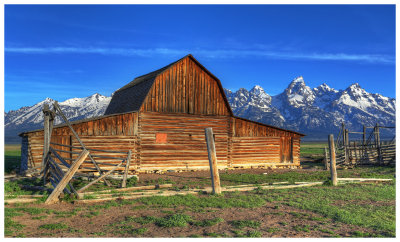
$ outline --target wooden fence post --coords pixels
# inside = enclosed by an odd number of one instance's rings
[[[377,122],[376,125],[376,138],[377,150],[378,160],[379,164],[383,163],[382,161],[381,148],[379,128],[379,124]]]
[[[324,152],[325,156],[324,163],[325,169],[324,167],[325,170],[329,170],[328,155],[327,149],[328,148],[324,147]]]
[[[337,185],[337,180],[336,163],[336,156],[335,152],[334,139],[333,134],[330,134],[328,139],[329,141],[330,159],[330,167],[332,184],[335,186]]]
[[[342,124],[342,132],[343,138],[342,136],[343,140],[343,146],[347,145],[346,144],[346,138],[345,125],[343,121]]]
[[[58,197],[72,178],[75,173],[86,158],[89,154],[89,152],[85,149],[84,149],[73,163],[68,171],[66,172],[53,191],[49,196],[45,202],[45,204],[50,204],[54,203],[58,201]]]
[[[214,138],[212,128],[206,128],[205,131],[205,135],[209,160],[210,170],[212,182],[212,187],[214,195],[215,194],[219,194],[221,193],[221,189],[219,175],[217,164],[217,158],[216,154]]]
[[[363,125],[363,143],[361,144],[365,145],[366,143],[366,127],[367,126]]]
[[[43,105],[44,124],[44,135],[43,152],[42,163],[42,167],[44,167],[44,165],[47,154],[48,153],[50,144],[49,139],[49,133],[50,121],[50,117],[49,113],[50,111],[48,103]]]
[[[125,169],[122,182],[121,187],[124,188],[126,187],[127,175],[128,177],[130,163],[131,157],[131,150],[129,150],[126,163]]]

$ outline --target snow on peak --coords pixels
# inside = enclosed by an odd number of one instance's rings
[[[319,86],[313,89],[315,92],[319,93],[324,92],[322,93],[331,92],[337,93],[338,91],[333,88],[332,88],[325,83],[324,83]]]
[[[41,104],[40,105],[47,103],[47,104],[53,102],[54,102],[54,100],[48,97],[46,98],[42,101],[37,104]]]
[[[371,95],[369,93],[365,91],[366,90],[362,88],[358,83],[353,83],[355,84],[350,85],[345,91],[351,95],[354,96],[362,96],[367,97],[365,96]]]
[[[264,90],[261,86],[257,85],[255,85],[250,91],[250,93],[252,93],[256,95],[262,95],[262,96],[266,95],[265,91]]]
[[[291,82],[282,95],[286,96],[286,98],[290,105],[297,107],[308,105],[310,105],[313,103],[315,96],[312,89],[306,85],[302,76],[300,76]]]
[[[292,83],[296,83],[299,82],[304,83],[304,80],[302,76],[300,76],[296,78],[292,81]]]

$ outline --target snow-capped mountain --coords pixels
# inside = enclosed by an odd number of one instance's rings
[[[42,108],[45,103],[49,104],[52,110],[52,103],[55,101],[47,97],[46,99],[32,106],[23,107],[17,110],[13,110],[5,113],[5,133],[6,141],[18,140],[17,134],[25,131],[43,128],[43,117]],[[107,97],[97,93],[84,98],[73,98],[58,103],[66,116],[70,121],[99,116],[103,115],[112,97]],[[55,120],[55,124],[61,123],[61,119],[58,115]]]
[[[228,90],[225,91],[234,113],[239,116],[253,120],[301,132],[307,135],[307,138],[326,138],[326,134],[332,133],[336,135],[341,124],[344,121],[347,128],[354,131],[361,131],[363,125],[369,126],[373,126],[377,123],[384,126],[395,126],[395,99],[386,97],[379,94],[370,94],[357,83],[353,84],[344,90],[336,90],[330,87],[325,83],[315,88],[311,88],[305,84],[303,77],[298,77],[292,81],[282,93],[272,97],[265,93],[263,89],[259,86],[254,87],[251,91],[242,88],[235,92]],[[384,134],[389,135],[394,132],[383,131]]]
[[[350,85],[346,90],[336,90],[325,83],[315,88],[311,88],[305,84],[303,77],[298,77],[292,81],[282,93],[274,96],[267,94],[261,86],[254,86],[250,91],[241,88],[235,92],[225,89],[228,100],[235,115],[252,120],[300,132],[306,134],[308,139],[326,139],[326,135],[332,133],[336,135],[342,122],[345,122],[347,128],[354,131],[362,131],[362,125],[373,126],[377,123],[384,126],[395,126],[395,99],[376,94],[369,93],[357,83]],[[43,127],[43,119],[42,108],[44,103],[52,103],[53,99],[48,98],[34,105],[5,113],[5,130],[6,142],[19,141],[17,134],[24,131],[38,129]],[[66,116],[71,121],[103,115],[111,99],[112,98],[97,94],[84,98],[73,98],[59,103]],[[55,124],[61,123],[60,119],[56,117]],[[386,133],[390,136],[394,133]]]

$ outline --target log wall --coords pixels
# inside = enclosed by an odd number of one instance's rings
[[[132,157],[130,169],[142,172],[157,170],[186,170],[209,169],[208,157],[205,139],[204,128],[212,127],[215,135],[218,164],[221,168],[272,166],[300,166],[300,138],[297,134],[262,125],[257,123],[228,116],[179,114],[154,112],[142,112],[116,115],[93,120],[86,121],[72,125],[87,148],[95,149],[121,151],[132,150]],[[28,163],[40,164],[42,159],[43,145],[43,131],[27,133],[28,145]],[[52,142],[66,145],[79,146],[78,142],[72,134],[68,127],[59,127],[52,130]],[[125,158],[123,154],[115,154],[111,155],[100,151],[92,151],[91,154],[107,157],[94,157],[97,162],[117,164],[121,161],[109,157]],[[61,156],[70,162],[76,158],[77,154],[58,152]],[[70,148],[57,145],[51,145],[54,149],[79,152]],[[90,171],[91,164],[85,162],[83,166]],[[106,164],[99,164],[104,169],[112,168]]]
[[[233,166],[240,166],[241,163],[244,166],[271,165],[286,165],[290,163],[296,166],[300,166],[300,135],[291,132],[254,122],[238,118],[232,118],[232,134],[233,138],[232,157]]]
[[[71,125],[72,126],[86,147],[90,149],[97,149],[121,151],[126,151],[131,150],[133,155],[135,155],[137,136],[137,125],[138,113],[125,113],[127,114],[114,115],[102,118],[85,121]],[[27,151],[28,155],[28,163],[36,166],[41,164],[43,153],[43,131],[27,133],[26,138],[28,141]],[[51,142],[65,145],[80,146],[79,143],[73,135],[68,126],[54,128],[52,132]],[[60,151],[59,154],[68,161],[70,162],[77,157],[77,154],[65,153]],[[71,148],[57,145],[51,145],[52,148],[59,150],[78,152],[80,151],[77,149],[71,150]],[[115,163],[120,161],[114,159],[100,158],[94,159],[99,162],[108,162]],[[95,155],[105,155],[105,153],[92,151],[91,153]],[[134,169],[135,165],[132,161],[131,169]],[[120,155],[113,155],[116,157],[123,157]],[[88,164],[84,164],[84,166],[91,166]],[[108,168],[107,164],[103,167]]]
[[[139,166],[141,171],[152,170],[182,170],[209,169],[209,165],[208,156],[205,138],[205,128],[212,127],[215,135],[217,157],[219,167],[223,168],[228,166],[228,141],[229,117],[223,116],[184,115],[180,114],[150,113],[140,113],[140,154],[140,162]],[[157,140],[157,136],[166,138]]]
[[[222,86],[219,86],[218,81],[198,65],[191,58],[187,57],[176,63],[157,77],[144,102],[140,111],[177,113],[215,115],[223,115],[225,116],[230,114],[229,105],[224,98],[223,93]]]

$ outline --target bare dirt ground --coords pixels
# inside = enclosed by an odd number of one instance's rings
[[[51,214],[44,218],[39,220],[34,220],[31,215],[19,216],[13,219],[15,221],[26,226],[23,231],[26,237],[178,237],[201,236],[209,235],[213,237],[220,235],[227,237],[235,237],[235,231],[241,231],[232,226],[228,221],[239,220],[249,220],[260,221],[261,225],[257,230],[261,232],[263,237],[301,237],[306,238],[319,237],[347,237],[351,236],[354,230],[366,233],[372,233],[372,230],[356,226],[336,222],[331,219],[323,218],[319,215],[308,211],[293,208],[281,204],[277,210],[274,203],[267,203],[266,205],[256,208],[239,208],[217,209],[219,208],[206,209],[206,212],[196,212],[187,210],[183,207],[154,209],[145,209],[133,210],[131,205],[126,205],[119,207],[112,207],[101,211],[100,214],[91,218],[85,216],[86,212],[90,205],[80,205],[81,211],[75,216],[61,218]],[[118,229],[110,225],[126,220],[125,218],[131,216],[135,217],[150,216],[162,217],[167,215],[168,211],[172,213],[179,211],[191,216],[196,220],[211,219],[219,217],[225,220],[215,226],[207,227],[191,226],[167,228],[161,228],[153,224],[146,224],[147,231],[141,235],[132,235],[128,233],[119,233]],[[76,205],[65,203],[47,206],[38,204],[26,206],[30,207],[53,209],[59,211],[69,212],[76,209]],[[48,231],[39,228],[40,225],[51,223],[62,223],[68,225],[68,229]],[[134,228],[140,228],[145,226],[132,222]],[[242,231],[247,231],[245,227]]]

